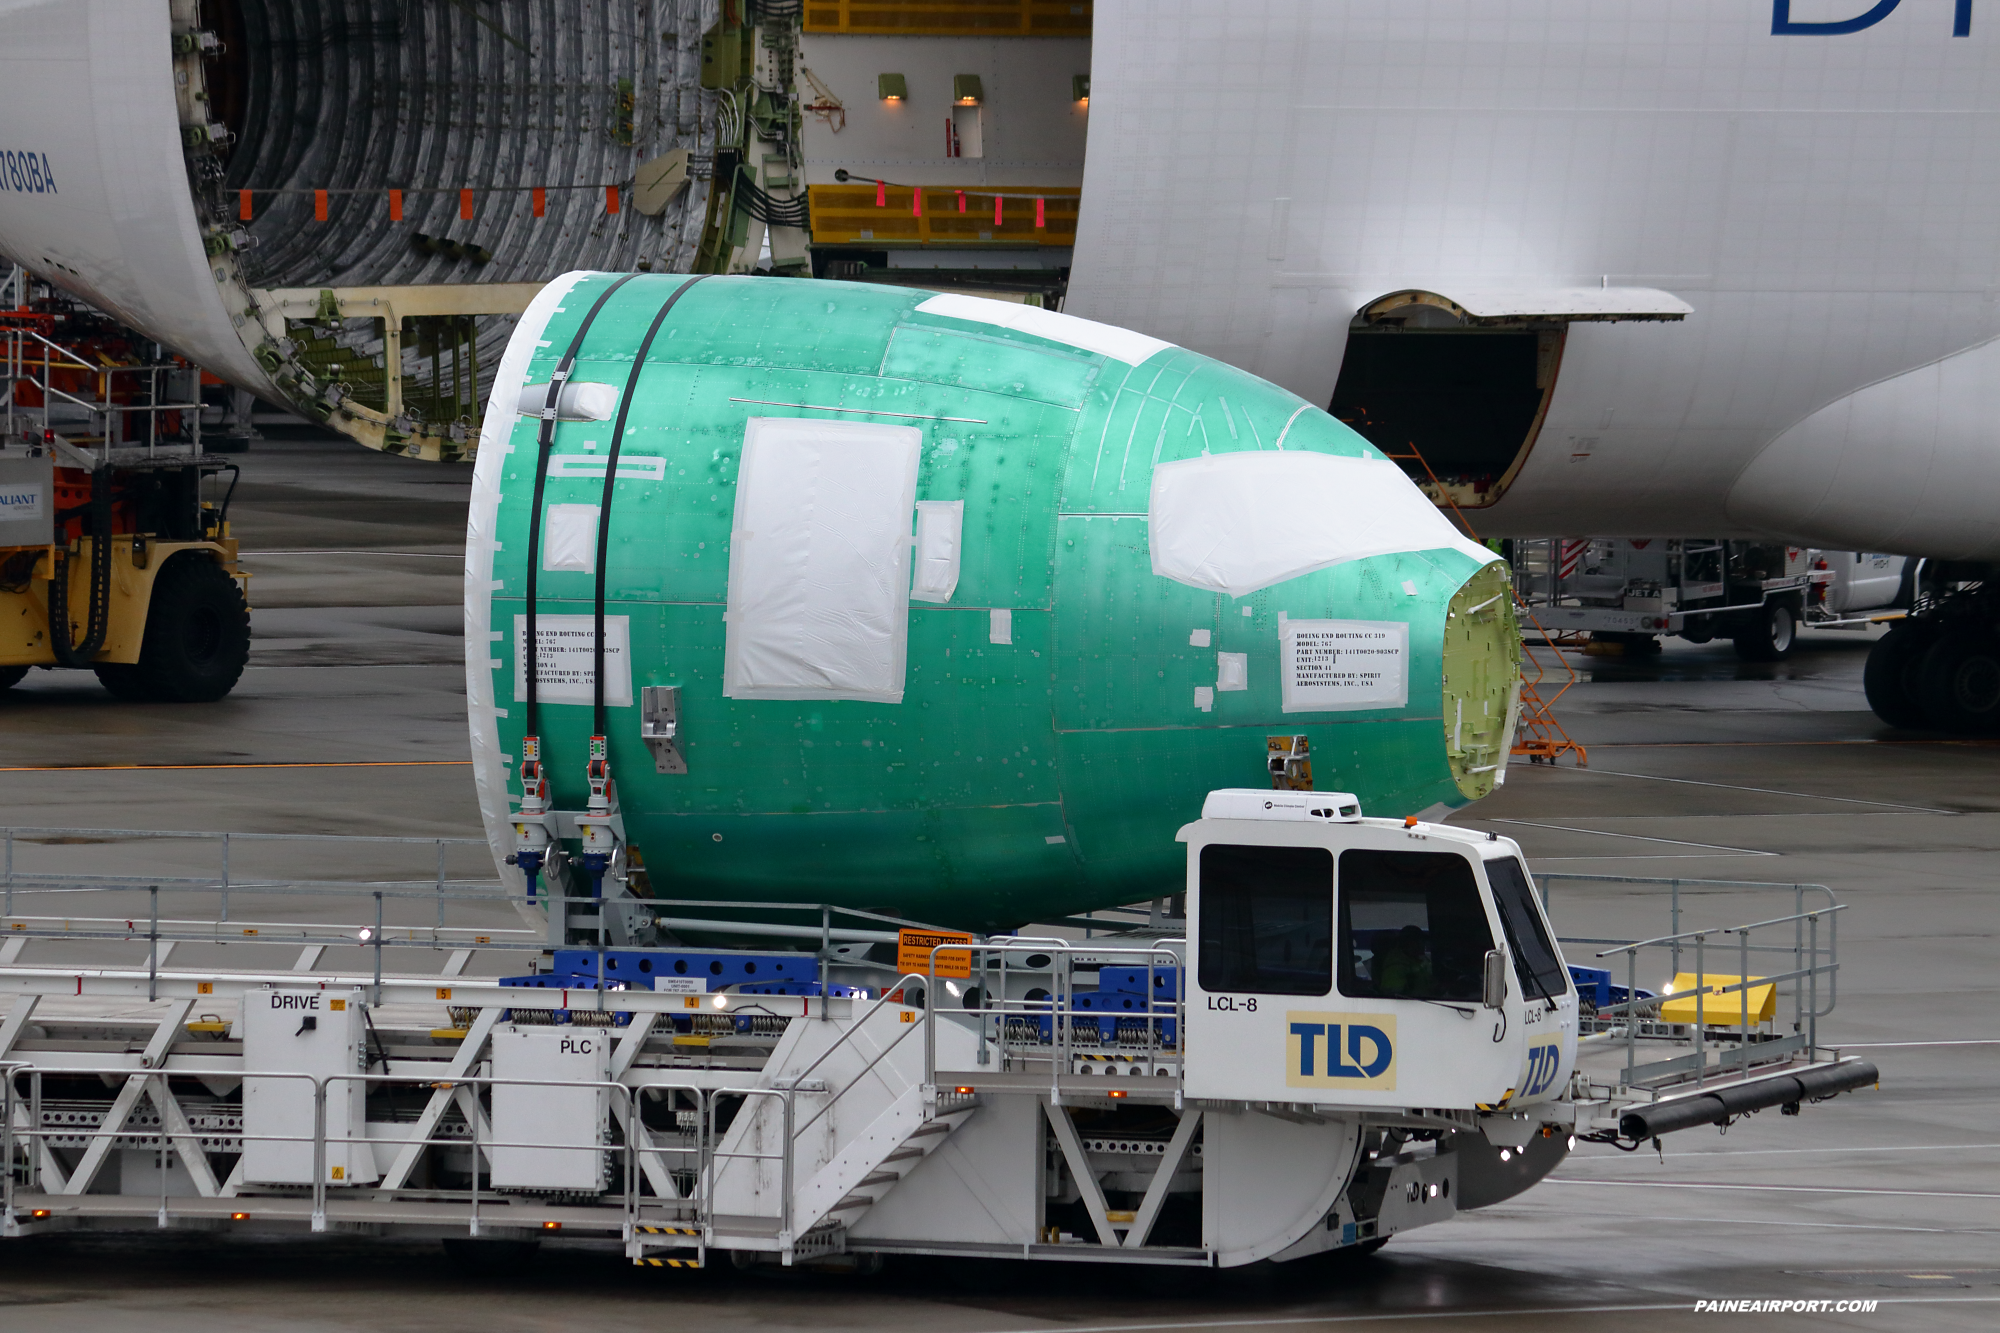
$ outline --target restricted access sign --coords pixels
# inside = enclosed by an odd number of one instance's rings
[[[932,959],[931,951],[938,946],[956,944],[971,945],[974,941],[973,935],[960,932],[912,930],[907,928],[899,931],[897,965],[900,972],[907,974],[931,975]],[[969,950],[945,949],[936,953],[934,974],[938,977],[965,979],[971,976],[971,954]]]

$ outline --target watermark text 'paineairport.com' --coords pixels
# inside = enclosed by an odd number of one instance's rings
[[[1878,1302],[1874,1299],[1733,1299],[1729,1300],[1697,1300],[1694,1309],[1696,1313],[1741,1314],[1788,1314],[1871,1313],[1877,1310]]]

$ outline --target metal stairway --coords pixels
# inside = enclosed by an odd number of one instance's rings
[[[977,1104],[971,1096],[935,1091],[935,1103],[927,1102],[926,1088],[915,1085],[905,1090],[868,1128],[844,1146],[836,1156],[797,1192],[794,1222],[802,1236],[829,1222],[844,1230],[853,1224],[974,1113]]]

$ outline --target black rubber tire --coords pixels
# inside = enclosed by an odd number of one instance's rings
[[[8,690],[21,681],[30,669],[27,665],[0,667],[0,691]]]
[[[1944,635],[1928,649],[1915,673],[1917,696],[1929,725],[1939,730],[1960,734],[1988,734],[2000,730],[2000,644],[1991,633],[1961,632]]]
[[[155,579],[139,661],[129,674],[99,669],[100,680],[119,697],[174,702],[212,702],[230,693],[247,663],[250,639],[249,611],[239,586],[210,556],[201,552],[184,552],[169,559]]]
[[[1925,656],[1939,636],[1934,624],[1927,621],[1904,621],[1872,646],[1864,668],[1864,693],[1877,718],[1889,726],[1908,729],[1925,729],[1930,723],[1918,693],[1917,674]]]
[[[129,701],[148,701],[154,697],[139,666],[130,664],[107,664],[94,665],[93,671],[106,690],[119,699]]]
[[[1782,601],[1773,601],[1760,610],[1748,613],[1749,620],[1732,638],[1738,657],[1747,662],[1776,662],[1789,658],[1795,649],[1797,640],[1798,615],[1790,604]]]

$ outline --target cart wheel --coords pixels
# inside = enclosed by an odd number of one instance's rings
[[[140,656],[130,675],[100,667],[99,679],[118,696],[176,702],[210,702],[221,698],[233,688],[246,665],[250,638],[248,609],[239,586],[213,559],[201,552],[184,552],[166,561],[154,583]]]
[[[1797,620],[1795,611],[1788,603],[1775,601],[1765,606],[1761,613],[1749,613],[1754,617],[1746,627],[1735,634],[1733,641],[1737,654],[1742,660],[1752,662],[1773,662],[1783,660],[1791,656],[1796,645]]]

